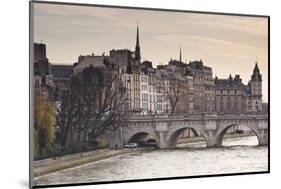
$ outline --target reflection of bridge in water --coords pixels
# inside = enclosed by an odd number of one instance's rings
[[[199,115],[186,117],[182,116],[133,116],[129,118],[127,123],[115,131],[108,133],[109,146],[112,148],[118,147],[119,148],[132,141],[139,141],[145,138],[147,139],[156,141],[157,146],[162,149],[174,147],[177,143],[177,141],[182,132],[188,128],[192,129],[196,136],[202,137],[205,139],[207,147],[216,147],[222,145],[223,136],[230,127],[237,125],[248,127],[258,138],[259,145],[268,145],[268,115],[207,115]]]

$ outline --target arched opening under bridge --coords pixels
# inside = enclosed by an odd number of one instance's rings
[[[139,147],[146,147],[150,146],[157,147],[157,140],[152,136],[148,133],[146,132],[138,132],[131,136],[129,140],[128,139],[128,143],[137,143]]]
[[[189,127],[185,127],[177,130],[173,133],[171,135],[168,140],[169,144],[169,147],[184,148],[199,148],[206,147],[207,145],[206,140],[204,136],[200,134],[200,132],[193,128]]]
[[[249,146],[254,146],[259,145],[259,136],[258,132],[255,127],[244,125],[237,124],[233,124],[225,127],[218,135],[218,140],[220,145],[225,146],[244,146],[242,145]]]

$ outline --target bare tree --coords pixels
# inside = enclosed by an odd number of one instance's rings
[[[72,143],[73,139],[73,131],[77,123],[78,119],[77,119],[81,113],[84,107],[81,104],[81,99],[79,89],[80,84],[78,79],[74,76],[71,80],[70,88],[65,88],[62,90],[58,92],[58,96],[57,117],[56,115],[57,120],[57,124],[59,131],[59,139],[58,139],[63,147],[67,145],[67,143]]]
[[[85,108],[82,115],[83,119],[82,118],[80,124],[83,128],[83,141],[85,142],[88,133],[90,133],[91,137],[95,138],[101,134],[106,130],[115,130],[121,123],[124,118],[124,114],[123,105],[125,98],[125,90],[119,77],[118,73],[108,70],[102,70],[90,67],[84,70],[81,75],[82,79],[84,96]]]
[[[174,114],[178,105],[179,105],[179,102],[183,95],[185,95],[185,88],[184,81],[180,78],[173,77],[169,79],[169,91],[168,89],[167,94],[169,102],[171,108],[170,109],[170,114]]]
[[[123,110],[123,106],[125,95],[125,91],[119,78],[118,73],[105,69],[92,68],[93,66],[86,68],[79,75],[72,77],[70,88],[67,90],[61,92],[61,105],[59,108],[57,115],[57,122],[60,129],[61,141],[62,146],[73,144],[87,145],[88,140],[88,136],[94,139],[103,133],[107,130],[114,130],[120,125],[123,120],[124,111]]]

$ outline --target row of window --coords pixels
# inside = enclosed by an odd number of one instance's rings
[[[221,91],[216,91],[216,94],[241,94],[241,91],[239,90],[219,90]]]
[[[252,110],[252,107],[250,106],[248,106],[248,111],[261,111],[261,110],[257,104],[254,108],[256,108]]]
[[[139,82],[139,76],[135,75],[133,75],[133,81],[135,81]]]
[[[148,78],[144,76],[141,77],[141,82],[147,83],[148,82]]]
[[[155,95],[150,95],[143,93],[142,96],[142,101],[147,102],[149,99],[150,104],[151,103],[156,101],[161,103],[168,100],[167,98],[169,98],[165,95],[156,95],[156,99],[155,100]]]
[[[217,96],[216,99],[222,101],[226,100],[231,101],[231,100],[236,101],[240,99],[240,100],[243,99],[239,96],[240,97],[236,96],[231,96],[233,97],[227,96]]]
[[[248,101],[248,105],[252,104],[251,103],[251,101]],[[255,101],[255,104],[258,105],[258,101]]]
[[[142,109],[147,110],[152,110],[163,111],[168,110],[168,104],[149,104],[148,106],[148,103],[142,103]]]

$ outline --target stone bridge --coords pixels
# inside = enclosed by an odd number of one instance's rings
[[[197,136],[204,137],[207,147],[217,147],[222,145],[223,136],[230,127],[237,125],[241,125],[247,127],[254,132],[258,139],[259,145],[268,145],[268,115],[198,115],[196,116],[191,116],[187,117],[181,116],[135,116],[128,118],[127,123],[118,128],[116,131],[112,131],[107,134],[110,148],[122,148],[124,145],[134,141],[137,141],[144,138],[154,140],[160,149],[171,148],[175,146],[180,135],[185,129],[190,128]]]

